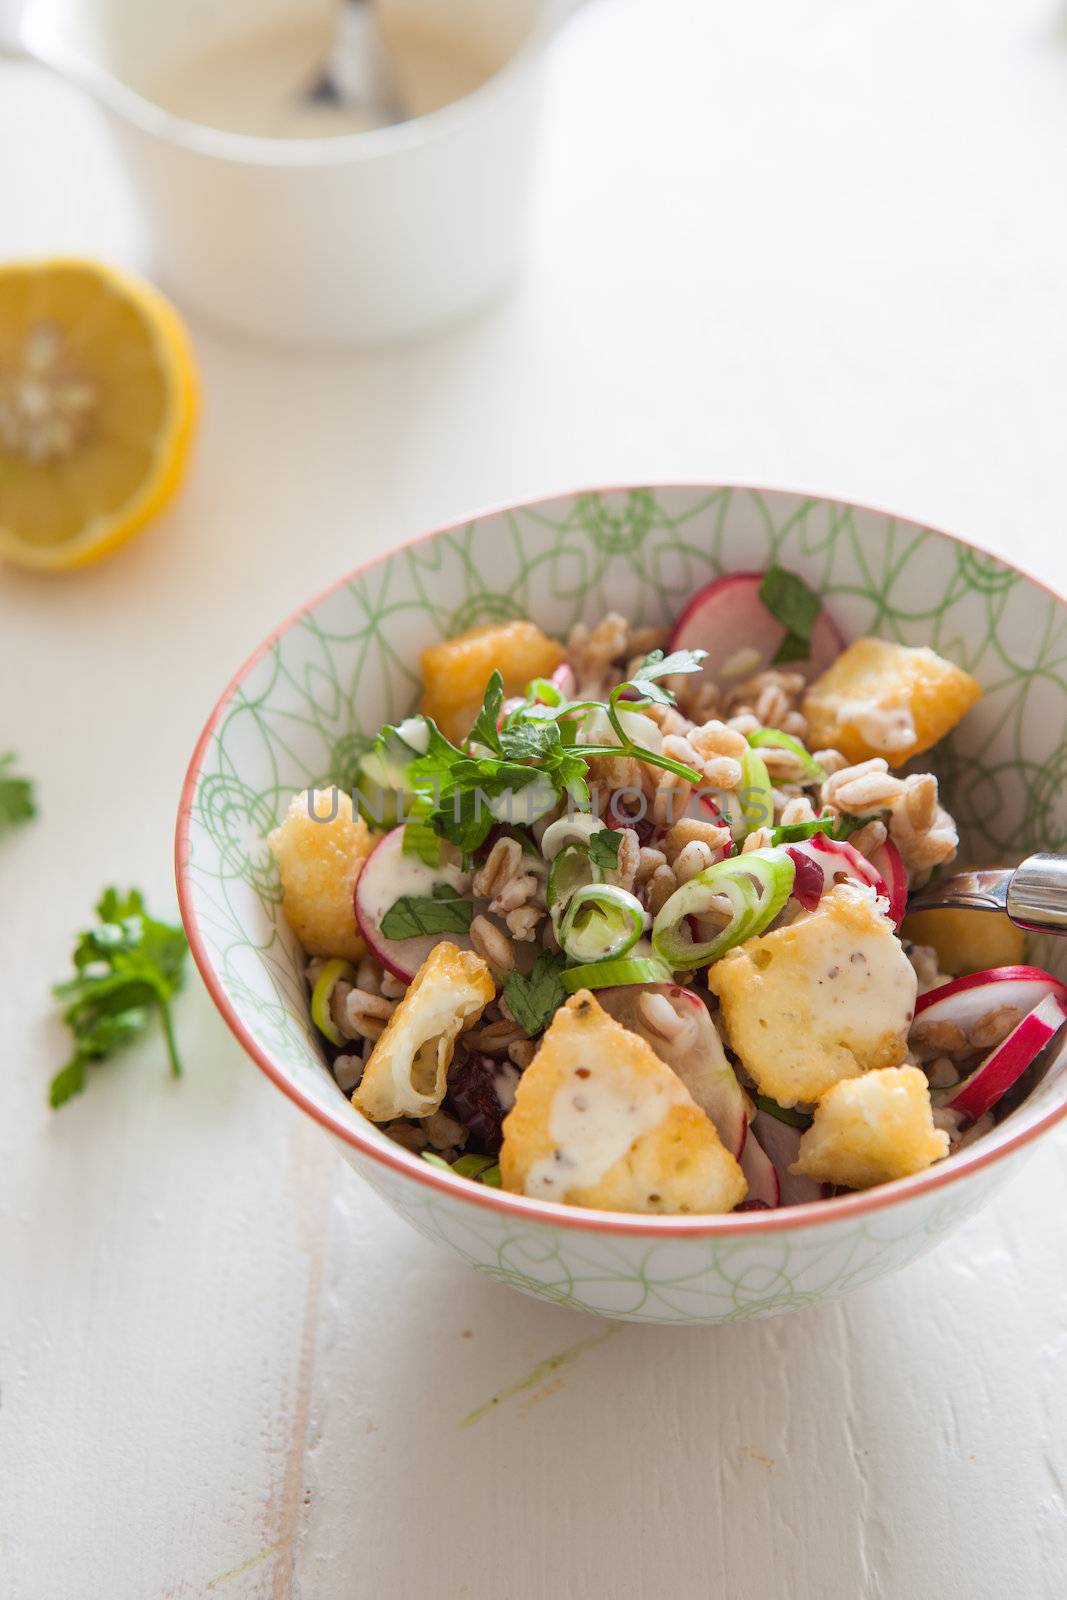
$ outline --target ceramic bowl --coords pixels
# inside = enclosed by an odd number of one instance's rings
[[[665,622],[705,583],[724,572],[785,563],[820,591],[849,638],[869,633],[943,651],[982,681],[986,696],[938,752],[936,764],[970,861],[1002,861],[1067,843],[1067,603],[1026,576],[961,540],[883,512],[800,494],[688,485],[580,493],[494,511],[420,538],[354,572],[280,625],[225,689],[194,752],[181,799],[176,848],[180,902],[195,960],[220,1011],[248,1054],[297,1107],[320,1124],[346,1159],[401,1216],[481,1272],[542,1298],[615,1318],[666,1323],[712,1323],[768,1315],[843,1294],[919,1256],[980,1208],[1017,1168],[1038,1137],[1067,1113],[1067,1074],[1054,1066],[1026,1103],[985,1139],[923,1174],[821,1204],[721,1217],[645,1217],[566,1208],[471,1185],[403,1151],[355,1113],[334,1084],[311,1026],[300,952],[280,913],[278,880],[264,840],[295,790],[343,777],[380,723],[406,715],[417,701],[419,650],[475,624],[528,616],[556,635],[616,608],[639,622]],[[1067,942],[1034,948],[1032,959],[1065,972]]]

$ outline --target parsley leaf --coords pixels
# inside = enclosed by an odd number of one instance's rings
[[[453,932],[466,932],[470,928],[474,909],[471,901],[460,896],[450,884],[440,884],[434,887],[431,897],[402,896],[396,900],[381,920],[381,931],[386,938],[394,940]]]
[[[764,605],[787,631],[773,659],[773,664],[810,658],[813,628],[822,606],[821,599],[801,577],[775,564],[767,571],[759,588],[759,596]]]
[[[513,971],[506,981],[503,996],[514,1019],[527,1035],[531,1037],[541,1032],[559,1007],[565,1002],[566,995],[560,975],[566,963],[565,956],[543,949],[537,957],[532,970],[528,977]]]
[[[622,832],[605,828],[591,835],[585,846],[585,850],[593,864],[605,870],[613,870],[617,868]]]
[[[663,650],[654,650],[642,661],[635,672],[632,681],[636,683],[646,683],[653,682],[664,677],[700,672],[707,652],[702,650],[682,650],[665,657]]]
[[[0,757],[0,832],[36,816],[36,807],[32,782],[28,779],[15,776],[9,770],[15,759],[14,753],[10,752]]]
[[[142,1035],[155,1013],[160,1016],[172,1075],[180,1077],[181,1069],[171,1025],[170,1000],[182,985],[188,945],[182,928],[155,920],[146,913],[142,895],[134,889],[122,895],[114,888],[106,889],[96,908],[99,925],[81,933],[73,954],[75,977],[54,986],[53,992],[64,1004],[63,1017],[74,1037],[74,1055],[51,1081],[49,1100],[55,1109],[85,1088],[87,1066],[107,1059]]]

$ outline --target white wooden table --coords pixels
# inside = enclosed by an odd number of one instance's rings
[[[506,304],[430,344],[355,359],[311,360],[239,345],[194,322],[207,390],[202,442],[187,494],[162,526],[113,562],[66,581],[0,574],[0,749],[13,746],[40,783],[41,820],[0,845],[0,1593],[4,1600],[423,1596],[505,1600],[720,1596],[732,1600],[1059,1597],[1067,1590],[1066,1140],[1051,1138],[995,1207],[914,1268],[831,1308],[723,1331],[620,1328],[527,1300],[467,1272],[395,1221],[239,1052],[194,980],[177,1011],[187,1077],[168,1080],[158,1038],[95,1075],[85,1099],[51,1115],[44,1088],[65,1047],[46,993],[102,885],[132,881],[171,908],[170,836],[180,780],[198,729],[224,680],[277,618],[365,555],[482,504],[585,484],[713,478],[829,490],[953,527],[1067,588],[1067,166],[1067,10],[1053,0],[761,0],[601,0],[558,43],[526,274]],[[27,68],[0,68],[0,254],[81,250],[139,263],[138,229],[92,111]]]

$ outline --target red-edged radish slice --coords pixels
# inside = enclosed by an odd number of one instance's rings
[[[811,1179],[791,1173],[788,1169],[797,1158],[802,1131],[763,1110],[758,1110],[750,1131],[774,1164],[778,1175],[780,1192],[779,1205],[786,1206],[807,1203],[825,1198],[825,1186]]]
[[[984,1115],[1011,1087],[1067,1021],[1067,1008],[1059,995],[1050,993],[991,1051],[961,1085],[952,1090],[943,1102],[946,1107],[973,1121]]]
[[[895,926],[899,928],[905,915],[908,893],[908,873],[899,851],[891,839],[887,839],[869,858],[870,864],[880,875],[888,889],[890,906],[889,915]]]
[[[551,675],[549,681],[556,687],[566,700],[574,700],[577,690],[577,682],[572,668],[566,663],[562,663]]]
[[[445,938],[464,951],[473,948],[468,934],[456,932],[418,937],[399,941],[386,938],[381,931],[381,922],[395,901],[403,896],[430,897],[435,885],[445,883],[461,888],[466,881],[459,869],[448,865],[430,866],[413,856],[405,855],[402,849],[404,827],[400,826],[387,833],[374,848],[361,869],[355,886],[354,905],[357,924],[371,952],[388,971],[405,982],[412,980],[433,947]]]
[[[778,1208],[781,1199],[780,1181],[776,1167],[759,1143],[754,1134],[750,1132],[746,1140],[740,1159],[741,1168],[748,1184],[748,1193],[741,1205],[755,1208],[753,1203],[757,1202],[761,1208]]]
[[[787,850],[799,873],[799,862],[805,859],[811,862],[821,874],[822,882],[819,897],[841,881],[850,881],[872,889],[891,904],[891,891],[881,873],[847,841],[830,839],[824,834],[818,834],[787,846]],[[802,877],[794,879],[794,895],[805,909],[815,909],[809,902],[814,898],[814,879],[805,871]],[[798,881],[803,893],[797,893]]]
[[[1067,1004],[1067,986],[1042,969],[1022,965],[996,968],[960,977],[917,997],[914,1020],[928,1022],[952,1022],[966,1033],[994,1009],[1009,1006],[1017,1011],[1021,1019],[1051,994]]]
[[[709,1116],[725,1148],[739,1160],[745,1145],[748,1123],[745,1095],[730,1064],[706,1006],[696,994],[675,984],[623,985],[598,991],[597,999],[620,1024],[646,1041],[659,1058],[677,1074],[696,1102]],[[652,1006],[643,1003],[644,996],[656,997]],[[662,1030],[655,1011],[662,1005]]]
[[[758,593],[766,573],[744,571],[719,578],[698,592],[683,611],[675,625],[667,650],[702,649],[708,652],[702,670],[715,682],[730,682],[724,668],[738,679],[769,667],[786,634],[784,627],[764,605]],[[845,648],[845,640],[836,624],[823,609],[816,620],[812,634],[810,658],[784,663],[786,670],[799,672],[810,681],[823,672]]]

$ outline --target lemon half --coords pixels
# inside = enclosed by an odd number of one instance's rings
[[[57,571],[89,563],[110,552],[148,522],[170,500],[182,480],[198,410],[198,384],[190,339],[175,310],[154,287],[92,261],[58,259],[0,265],[0,556],[27,567]]]

